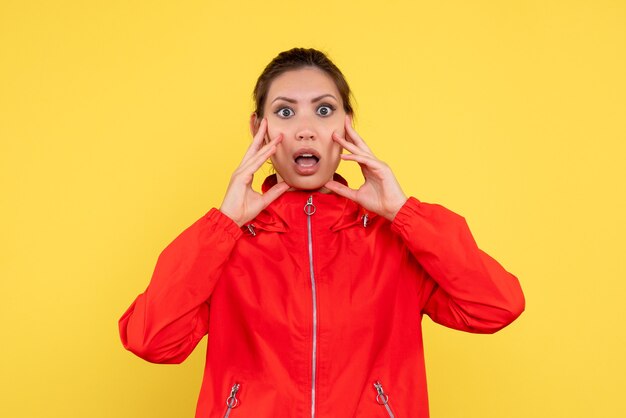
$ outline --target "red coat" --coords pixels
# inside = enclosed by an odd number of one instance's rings
[[[120,335],[125,348],[154,363],[181,363],[208,332],[208,340],[205,371],[195,418],[241,417],[250,418],[372,418],[377,417],[428,418],[428,406],[421,326],[422,313],[448,327],[476,333],[493,333],[513,321],[524,309],[524,298],[517,279],[477,247],[463,218],[441,206],[423,203],[411,197],[392,221],[366,213],[357,204],[338,195],[295,191],[283,194],[245,228],[240,228],[230,219],[214,208],[178,236],[160,255],[151,282],[120,319]],[[270,176],[264,186],[265,191],[275,179]]]

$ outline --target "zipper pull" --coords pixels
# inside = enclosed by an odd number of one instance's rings
[[[388,395],[384,393],[384,391],[382,385],[379,380],[374,383],[374,386],[377,392],[376,400],[378,404],[382,405],[386,405],[388,402]]]
[[[314,196],[310,195],[305,206],[304,207],[304,211],[307,216],[310,216],[314,214],[316,210],[316,208],[314,204],[313,203],[313,197]]]
[[[240,388],[240,383],[236,383],[232,386],[230,394],[226,401],[226,404],[229,410],[235,408],[239,405],[239,401],[236,397],[236,395]]]

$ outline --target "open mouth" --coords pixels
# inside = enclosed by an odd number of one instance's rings
[[[302,149],[297,151],[294,155],[294,161],[296,168],[296,170],[299,174],[306,175],[312,174],[317,171],[319,161],[321,159],[319,154],[316,150],[312,149]]]
[[[308,153],[304,153],[296,157],[294,161],[300,166],[306,167],[310,167],[318,163],[319,162],[319,158],[313,154]]]

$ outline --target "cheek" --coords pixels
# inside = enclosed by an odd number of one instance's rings
[[[268,117],[268,129],[267,127],[268,136],[273,139],[277,136],[282,133],[285,138],[291,133],[291,128],[287,121],[276,117]]]
[[[327,161],[330,165],[336,169],[340,161],[340,156],[342,152],[342,148],[341,145],[331,139],[330,140],[326,148]]]
[[[268,139],[272,139],[279,135],[281,133],[285,134],[284,133],[284,131],[276,126],[274,125],[268,125],[266,137]]]
[[[343,117],[341,118],[336,118],[336,119],[333,124],[328,127],[329,131],[329,137],[334,132],[338,133],[341,137],[345,137],[345,127],[343,121]]]
[[[268,120],[267,136],[272,139],[282,133],[285,140],[296,136],[296,128],[293,123],[288,123],[291,121],[282,119],[272,120]],[[317,131],[320,139],[327,141],[338,147],[340,147],[336,142],[332,140],[332,133],[337,132],[340,136],[345,137],[345,128],[342,122],[343,119],[339,120],[333,123],[322,124],[312,128]]]
[[[341,137],[345,137],[345,127],[340,124],[334,124],[326,128],[324,134],[324,138],[328,143],[330,148],[334,150],[341,149],[341,145],[332,139],[332,134],[337,133]]]

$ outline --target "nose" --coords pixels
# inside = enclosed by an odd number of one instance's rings
[[[305,124],[305,125],[300,127],[296,132],[296,138],[299,140],[314,140],[316,139],[316,135],[314,130],[309,124]]]
[[[315,134],[311,128],[303,128],[298,130],[298,132],[296,132],[296,138],[301,141],[307,140],[311,141],[315,140]]]

